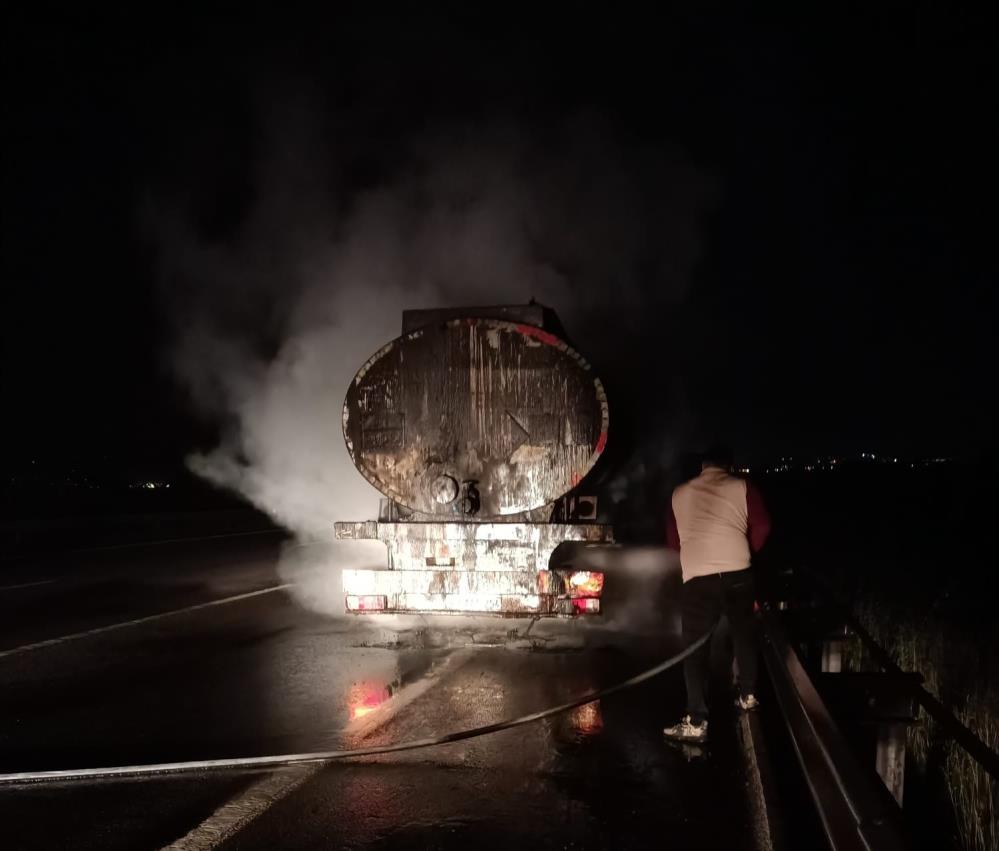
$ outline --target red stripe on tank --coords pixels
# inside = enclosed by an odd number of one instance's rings
[[[517,330],[524,335],[534,338],[548,345],[557,346],[560,342],[557,337],[536,327],[527,325],[518,325]]]

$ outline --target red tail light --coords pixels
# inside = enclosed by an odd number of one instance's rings
[[[387,597],[384,595],[346,595],[346,609],[349,611],[361,612],[372,611],[383,611],[387,609]]]
[[[568,589],[571,597],[596,597],[601,594],[604,583],[604,574],[599,572],[585,571],[575,571],[568,577]]]

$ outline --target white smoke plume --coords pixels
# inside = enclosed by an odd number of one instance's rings
[[[197,187],[152,194],[145,214],[159,257],[163,292],[174,318],[177,337],[169,362],[198,408],[224,425],[222,441],[210,451],[191,454],[190,468],[217,485],[235,490],[298,535],[329,539],[333,520],[372,519],[379,495],[357,473],[346,452],[341,431],[341,406],[354,371],[377,349],[400,333],[402,309],[525,302],[532,297],[555,308],[572,336],[596,363],[622,357],[621,344],[636,332],[641,312],[674,304],[685,292],[702,244],[698,235],[714,194],[713,183],[675,151],[651,150],[623,143],[590,117],[531,132],[511,122],[454,127],[381,145],[375,176],[362,181],[353,174],[357,143],[338,140],[313,98],[285,93],[262,101],[258,123],[260,135],[248,180],[252,190],[236,226],[224,238],[204,235],[189,202]]]

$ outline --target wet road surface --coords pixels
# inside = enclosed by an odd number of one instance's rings
[[[8,772],[289,753],[398,742],[491,723],[546,708],[648,668],[677,649],[669,628],[642,637],[568,622],[380,620],[343,619],[308,609],[277,564],[289,558],[289,544],[272,534],[48,557],[4,566],[0,594],[0,771]],[[718,712],[709,749],[675,749],[662,742],[661,727],[682,709],[682,678],[673,670],[646,685],[538,723],[432,749],[263,771],[211,772],[0,788],[4,848],[322,848],[512,848],[755,848],[744,768],[732,718]],[[329,579],[331,600],[337,596],[335,577]]]

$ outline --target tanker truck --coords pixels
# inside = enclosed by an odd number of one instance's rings
[[[402,335],[375,352],[359,370],[347,390],[342,418],[346,447],[359,473],[382,494],[378,520],[334,523],[338,540],[381,540],[387,547],[387,568],[343,570],[344,609],[351,614],[404,613],[492,614],[511,616],[571,616],[600,614],[604,574],[551,563],[554,551],[567,541],[583,547],[613,544],[612,527],[596,522],[596,498],[580,496],[580,485],[607,447],[608,409],[604,387],[582,355],[569,345],[554,311],[533,302],[527,305],[403,311]]]

